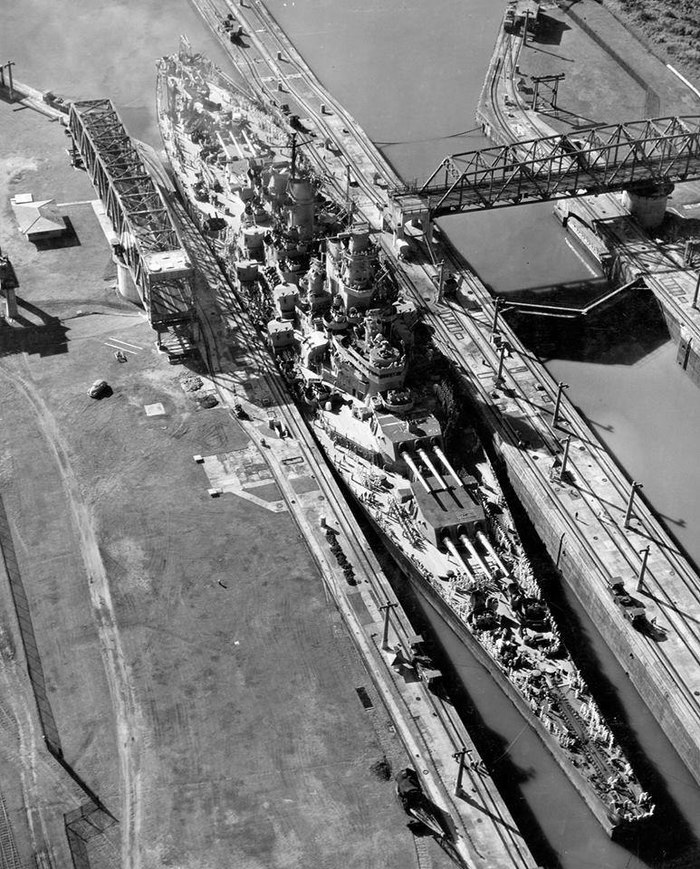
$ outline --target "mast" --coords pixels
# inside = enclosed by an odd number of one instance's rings
[[[296,142],[297,135],[295,130],[291,134],[291,175],[290,180],[293,181],[296,179],[296,167],[297,145],[297,140]]]

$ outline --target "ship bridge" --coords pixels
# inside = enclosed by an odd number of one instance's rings
[[[632,209],[648,201],[664,200],[677,182],[700,179],[700,116],[660,118],[619,124],[602,125],[520,142],[460,153],[446,157],[422,185],[397,187],[393,191],[395,226],[401,226],[409,220],[422,223],[428,218],[570,197],[626,190],[632,198]]]
[[[161,196],[146,168],[140,154],[125,129],[111,101],[106,99],[71,103],[69,118],[69,130],[91,180],[104,205],[115,232],[114,250],[119,269],[128,268],[151,325],[157,331],[159,347],[168,351],[172,358],[190,353],[195,323],[194,287],[194,271]]]

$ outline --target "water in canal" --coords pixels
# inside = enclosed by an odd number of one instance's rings
[[[425,177],[445,155],[487,144],[474,126],[474,111],[504,7],[502,0],[381,0],[269,0],[268,6],[325,84],[347,107],[406,180]],[[131,133],[160,147],[154,109],[154,60],[176,49],[179,33],[188,33],[194,46],[221,62],[222,52],[186,0],[76,0],[68,6],[49,0],[25,0],[20,4],[6,4],[0,36],[0,61],[14,58],[16,77],[38,87],[81,98],[112,97]],[[645,482],[645,495],[670,522],[669,528],[696,561],[700,562],[700,535],[695,535],[700,469],[693,448],[700,418],[700,394],[674,365],[674,347],[662,341],[650,352],[634,347],[613,357],[596,349],[575,359],[551,359],[550,371],[570,384],[569,398],[585,413],[631,475]],[[650,865],[627,848],[610,843],[550,757],[477,663],[435,615],[426,613],[468,694],[496,748],[494,774],[505,768],[507,778],[521,780],[510,796],[515,813],[548,841],[541,862],[558,863],[564,869],[631,869]],[[501,293],[586,279],[591,268],[569,244],[546,204],[446,221],[449,234],[487,283]],[[700,794],[601,644],[591,636],[603,669],[616,688],[643,746],[663,773],[671,795],[700,836]]]

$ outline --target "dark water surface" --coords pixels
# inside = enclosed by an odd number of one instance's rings
[[[406,180],[426,177],[446,154],[482,146],[486,142],[475,128],[474,112],[504,7],[502,0],[269,0],[270,9],[324,83],[343,102]],[[27,0],[13,4],[2,2],[0,60],[14,59],[16,77],[38,87],[81,98],[112,97],[130,132],[160,148],[154,102],[155,59],[176,49],[180,32],[226,68],[220,48],[186,0],[125,0],[118,2]],[[700,394],[673,364],[674,348],[667,342],[648,353],[634,353],[610,365],[610,355],[598,349],[588,361],[551,360],[550,371],[570,383],[569,397],[586,413],[631,475],[645,482],[645,494],[671,522],[669,527],[696,560],[700,561],[700,536],[696,535],[700,470],[693,448],[700,425]],[[611,844],[560,770],[464,647],[433,614],[427,614],[493,741],[502,748],[495,767],[509,763],[507,777],[524,780],[510,795],[511,805],[547,839],[546,862],[570,869],[636,869],[650,864],[633,856],[637,848]],[[444,223],[453,239],[485,281],[500,293],[588,279],[592,268],[569,244],[546,204],[451,219]],[[607,677],[613,682],[639,739],[665,777],[671,795],[700,835],[700,794],[602,644],[593,635],[589,638]]]

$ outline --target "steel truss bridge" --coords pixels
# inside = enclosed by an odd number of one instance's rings
[[[104,205],[116,233],[115,252],[119,261],[128,267],[137,288],[151,325],[158,334],[158,345],[175,357],[189,352],[195,319],[194,294],[194,272],[161,196],[110,100],[72,102],[69,117],[69,130],[91,180]]]
[[[593,127],[562,134],[457,154],[445,158],[422,186],[410,186],[393,189],[392,196],[399,210],[407,216],[422,209],[434,217],[560,198],[625,190],[643,193],[670,191],[675,182],[700,179],[700,116],[662,118]]]

